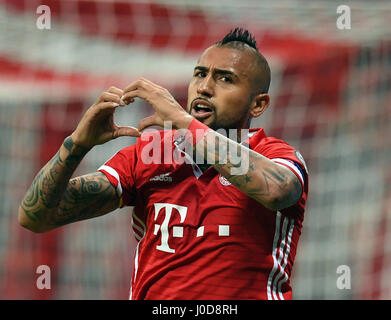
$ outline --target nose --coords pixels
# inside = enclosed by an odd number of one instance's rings
[[[214,84],[214,80],[211,74],[208,74],[199,84],[197,89],[197,93],[200,95],[203,95],[208,97],[212,97],[214,94],[214,87],[213,89]]]

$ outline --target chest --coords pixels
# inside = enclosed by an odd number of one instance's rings
[[[260,204],[250,198],[218,173],[215,169],[211,168],[198,177],[193,173],[193,169],[190,165],[174,170],[161,170],[151,175],[138,190],[136,211],[138,216],[144,221],[148,233],[157,235],[161,233],[176,237],[196,237],[201,235],[210,234],[217,236],[224,234],[229,236],[232,230],[245,229],[250,225],[256,225],[259,217],[259,211],[255,215],[256,208],[260,209]]]

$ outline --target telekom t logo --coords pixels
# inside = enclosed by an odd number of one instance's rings
[[[162,225],[155,224],[154,229],[154,233],[156,236],[160,228],[161,234],[161,244],[156,247],[159,250],[170,253],[175,253],[175,249],[170,248],[168,244],[169,234],[168,226],[169,224],[173,209],[177,210],[180,215],[180,223],[183,223],[186,217],[187,213],[187,207],[166,203],[154,203],[155,211],[155,215],[154,220],[156,221],[157,218],[161,209],[165,208],[165,215]],[[173,237],[183,237],[183,227],[177,226],[173,226]]]

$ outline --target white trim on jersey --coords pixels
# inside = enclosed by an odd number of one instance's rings
[[[139,245],[144,237],[145,236],[143,236],[138,243],[136,247],[136,251],[134,261],[134,277],[132,277],[130,284],[130,289],[129,300],[132,300],[132,282],[135,282],[136,280],[137,273],[138,269],[138,259],[139,249]]]
[[[142,234],[143,234],[144,230],[139,226],[135,224],[133,218],[132,221],[132,227],[134,228]]]
[[[110,167],[106,165],[103,165],[97,169],[99,170],[97,171],[101,170],[105,171],[116,179],[118,183],[116,189],[117,194],[120,198],[122,195],[122,186],[120,180],[119,173],[118,175],[117,171]]]
[[[279,297],[281,300],[285,300],[281,292],[281,288],[283,283],[285,283],[288,279],[289,278],[287,273],[285,270],[287,263],[288,258],[290,251],[291,240],[294,227],[294,219],[292,218],[290,219],[289,220],[289,227],[288,238],[286,244],[286,248],[285,250],[283,263],[282,267],[274,280],[274,287],[273,292],[275,292],[277,286],[278,295],[279,293]],[[286,218],[284,222],[289,219]],[[282,275],[283,276],[285,277],[281,279]]]
[[[292,169],[299,177],[303,185],[304,185],[304,178],[302,174],[298,168],[292,163],[288,160],[280,158],[273,158],[272,161],[278,164],[286,166]]]
[[[273,242],[272,254],[273,260],[273,267],[269,275],[267,283],[267,290],[268,300],[272,300],[271,290],[272,286],[272,281],[275,273],[277,269],[277,258],[276,260],[277,243],[279,238],[281,213],[278,211],[276,214],[276,224],[274,237]]]
[[[136,215],[133,209],[132,216],[132,227],[135,229],[134,231],[134,235],[139,242],[144,235],[146,231],[146,227],[142,220],[138,217]],[[136,233],[135,230],[137,230],[138,231],[141,233],[141,236]],[[139,224],[138,226],[136,223],[136,222]],[[140,226],[141,224],[141,228]]]
[[[135,237],[138,241],[141,241],[142,238],[135,232],[133,233]],[[135,226],[134,224],[133,227]]]
[[[143,232],[143,230],[141,229],[142,228],[133,223],[133,222],[132,220],[132,225],[135,238],[139,241],[140,241],[142,236],[139,235],[136,231],[136,230],[140,233],[142,234]]]
[[[289,255],[292,236],[294,224],[294,219],[289,219],[283,216],[283,223],[281,233],[280,232],[280,224],[282,216],[281,212],[277,211],[276,216],[276,221],[275,232],[273,242],[272,254],[273,260],[273,267],[269,275],[267,283],[267,295],[269,300],[273,300],[284,299],[281,290],[282,284],[288,280],[288,276],[285,270],[287,264],[287,260]],[[279,271],[275,278],[274,276],[278,269]],[[280,279],[281,275],[284,275],[284,279]],[[289,231],[287,234],[286,232],[288,228],[289,224]],[[279,241],[280,242],[279,249],[278,246]],[[281,261],[284,263],[281,266]],[[277,256],[277,250],[278,252],[278,259]]]
[[[282,231],[282,235],[280,245],[278,252],[278,256],[277,265],[278,265],[277,269],[281,270],[282,266],[281,267],[281,262],[283,258],[283,254],[285,246],[285,235],[286,233],[288,220],[284,218],[283,222]],[[278,298],[276,292],[276,287],[275,282],[276,284],[276,278],[278,277],[278,273],[277,276],[273,279],[272,284],[272,294],[274,299],[277,300],[278,300]]]
[[[258,131],[250,132],[248,134],[248,138],[250,138],[258,132],[260,130],[256,130]]]
[[[134,229],[141,231],[140,232],[142,232],[142,237],[141,237],[135,232],[134,231],[135,238],[139,241],[137,245],[136,250],[134,261],[134,277],[132,277],[130,285],[130,291],[129,300],[132,300],[132,281],[135,282],[136,280],[137,273],[138,269],[138,261],[139,245],[141,241],[144,237],[146,233],[146,226],[142,220],[138,217],[137,216],[133,210],[132,215],[132,225],[137,228]],[[141,230],[141,228],[135,224],[134,219],[141,225],[143,229]]]

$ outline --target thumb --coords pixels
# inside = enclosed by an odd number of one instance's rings
[[[140,131],[136,128],[129,126],[117,126],[115,131],[114,132],[114,138],[116,138],[122,136],[127,136],[140,137],[141,135]]]
[[[141,120],[138,125],[138,129],[140,132],[144,130],[145,128],[156,125],[161,126],[161,125],[158,120],[156,116],[156,114],[149,116]]]

